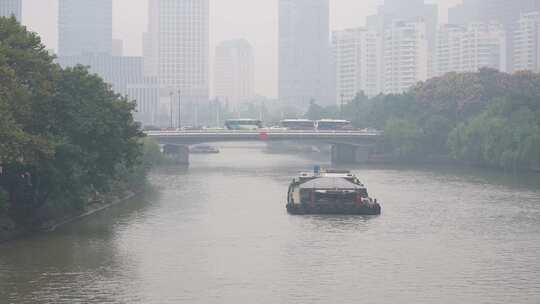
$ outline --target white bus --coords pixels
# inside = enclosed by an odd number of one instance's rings
[[[315,125],[315,121],[311,120],[303,119],[290,119],[286,120],[282,120],[279,125],[283,128],[290,130],[314,130],[316,126]]]
[[[354,129],[351,122],[346,120],[321,119],[323,120],[319,120],[316,122],[317,128],[317,130],[325,131],[323,130],[338,131],[352,130]]]
[[[225,127],[229,130],[257,130],[262,128],[262,121],[255,119],[230,119],[225,121]]]

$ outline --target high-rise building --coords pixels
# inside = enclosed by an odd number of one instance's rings
[[[63,67],[71,67],[80,64],[89,67],[89,72],[100,76],[103,80],[111,85],[111,89],[120,94],[125,95],[137,102],[137,111],[134,116],[140,121],[146,124],[154,124],[157,110],[157,102],[159,98],[159,94],[156,77],[144,77],[143,72],[143,61],[142,57],[113,56],[106,54],[85,54],[76,56],[64,56],[58,58],[58,63]]]
[[[420,21],[415,22],[399,21],[394,21],[391,27],[385,30],[384,44],[383,73],[383,92],[387,94],[398,94],[408,90],[417,83],[421,81],[425,81],[428,77],[428,42],[426,34],[426,26],[424,22]]]
[[[385,0],[383,5],[379,6],[376,15],[367,17],[367,25],[369,29],[378,31],[381,36],[385,36],[385,31],[392,27],[396,21],[415,22],[424,22],[426,29],[425,35],[428,43],[428,51],[426,55],[428,60],[428,77],[433,76],[433,70],[434,60],[433,55],[435,51],[436,37],[438,22],[438,6],[435,4],[426,4],[424,0]],[[385,47],[383,41],[383,50]]]
[[[0,17],[8,17],[13,15],[19,21],[21,21],[22,7],[22,0],[1,0],[0,3]]]
[[[311,100],[321,104],[331,104],[335,103],[331,88],[329,9],[329,0],[279,0],[279,99],[295,106],[307,106]]]
[[[475,72],[481,68],[487,67],[506,72],[506,35],[504,29],[500,24],[491,22],[484,23],[482,22],[470,23],[463,37],[462,46],[462,71],[467,72]]]
[[[150,8],[148,33],[144,34],[144,41],[145,71],[147,75],[154,75],[158,77],[162,97],[167,101],[170,93],[181,92],[183,104],[196,104],[208,101],[209,97],[209,0],[154,0],[149,2]]]
[[[89,67],[89,72],[99,75],[105,81],[111,84],[113,90],[122,94],[126,94],[127,87],[129,83],[136,83],[141,81],[143,68],[142,57],[119,57],[102,54],[83,54],[85,55],[73,56],[64,56],[58,58],[58,63],[63,67],[71,67],[79,64]]]
[[[462,45],[464,33],[466,32],[466,28],[463,26],[451,24],[440,26],[437,35],[435,54],[434,75],[437,76],[443,75],[449,72],[455,71],[456,72],[461,71],[462,67]]]
[[[334,31],[332,41],[336,78],[336,100],[346,102],[353,100],[358,93],[362,92],[369,97],[377,95],[382,91],[380,78],[381,74],[381,38],[377,32],[368,30],[365,28],[354,28],[337,31]]]
[[[449,72],[475,72],[482,68],[488,67],[502,71],[506,71],[506,34],[501,24],[490,22],[486,23],[482,22],[469,23],[468,27],[450,24],[443,26],[439,29],[437,42],[435,68],[435,74],[439,76]]]
[[[376,15],[368,17],[368,27],[382,32],[393,25],[394,21],[415,21],[422,20],[426,25],[426,34],[430,47],[434,47],[435,44],[436,30],[438,23],[438,6],[435,4],[428,4],[424,3],[424,0],[409,0],[405,1],[401,0],[385,0],[383,5],[379,6],[378,10]]]
[[[227,101],[231,104],[237,104],[250,99],[255,95],[254,88],[254,62],[253,49],[249,42],[243,39],[231,40],[222,42],[216,47],[214,73],[214,88],[216,98]]]
[[[533,12],[521,15],[515,34],[515,39],[514,43],[515,47],[514,56],[514,64],[513,71],[528,70],[538,72],[540,72],[540,12]]]
[[[150,31],[143,33],[142,41],[143,67],[143,71],[146,76],[157,77],[158,73],[157,52],[157,40],[156,35],[151,35]]]
[[[516,56],[514,54],[515,46],[514,42],[516,38],[515,35],[517,31],[518,22],[520,15],[531,12],[540,10],[540,0],[463,0],[463,3],[449,10],[449,23],[465,25],[474,22],[497,22],[502,24],[507,33],[506,68],[510,72],[514,65],[513,61]]]
[[[448,13],[448,23],[458,25],[466,25],[473,22],[484,20],[481,16],[481,4],[483,0],[465,0],[460,4],[459,4],[454,7],[449,8]]]
[[[140,82],[127,83],[126,93],[129,98],[136,101],[137,107],[136,111],[134,114],[135,119],[147,125],[159,125],[157,120],[158,116],[159,102],[160,95],[159,94],[159,85],[157,77],[143,77]]]
[[[498,22],[502,24],[506,27],[511,26],[516,23],[520,16],[522,14],[540,9],[540,0],[463,0],[463,3],[449,9],[449,23],[454,24],[461,24],[461,25],[479,21],[484,22]]]
[[[123,56],[123,41],[119,39],[113,39],[112,42],[112,50],[111,52],[112,56],[116,56],[118,57]]]
[[[59,0],[58,5],[59,9],[58,22],[58,48],[59,56],[76,56],[89,53],[94,54],[111,54],[112,50],[112,0],[95,0],[91,1],[79,0]]]

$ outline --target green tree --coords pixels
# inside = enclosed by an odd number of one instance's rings
[[[324,108],[319,105],[313,100],[311,100],[310,103],[309,107],[305,115],[306,118],[312,120],[319,120],[323,118],[325,113]]]
[[[540,130],[535,114],[529,107],[522,105],[516,108],[514,104],[522,102],[505,98],[498,98],[492,102],[484,112],[472,118],[467,122],[463,123],[449,135],[449,145],[453,155],[456,159],[512,170],[516,170],[520,168],[535,167],[538,163],[540,144],[539,138]]]
[[[359,98],[347,105],[346,115],[359,127],[372,127],[386,130],[383,151],[409,159],[411,153],[424,156],[433,155],[448,155],[466,162],[514,170],[521,168],[539,167],[539,131],[540,121],[540,73],[522,72],[511,75],[490,69],[483,69],[476,73],[451,73],[431,79],[402,94],[390,95],[381,95],[371,99]]]
[[[53,58],[49,56],[37,35],[28,32],[13,18],[0,18],[0,113],[2,118],[0,122],[0,164],[8,162],[17,162],[21,164],[29,164],[43,157],[52,157],[53,151],[46,134],[53,122],[51,118],[54,114],[54,110],[47,106],[51,101],[54,94],[57,68],[52,62]]]
[[[343,111],[345,119],[351,121],[354,127],[359,128],[367,128],[371,127],[369,120],[369,112],[372,106],[370,99],[362,92],[358,93],[353,100],[344,106]]]
[[[104,192],[110,179],[116,178],[115,166],[122,163],[132,168],[140,154],[140,148],[139,139],[141,135],[138,124],[134,122],[132,114],[136,106],[125,98],[113,92],[108,84],[104,83],[102,79],[95,75],[90,75],[85,68],[79,66],[64,70],[59,80],[56,103],[61,109],[58,119],[62,122],[54,131],[62,140],[59,146],[63,156],[79,165],[85,173],[83,183],[93,185]]]
[[[453,120],[441,115],[437,115],[428,116],[422,123],[423,135],[422,144],[425,153],[429,153],[441,155],[448,153],[448,137],[450,133],[454,128],[454,124]]]
[[[394,157],[401,159],[412,159],[419,158],[420,148],[419,143],[422,136],[422,131],[415,124],[403,119],[390,119],[386,124],[384,131],[384,142],[393,152]]]
[[[0,18],[0,113],[2,117],[0,124],[0,188],[6,192],[11,215],[22,223],[30,224],[39,209],[49,202],[64,201],[73,207],[83,207],[88,193],[109,190],[109,184],[137,167],[141,151],[139,126],[133,121],[134,104],[116,94],[99,77],[89,74],[85,68],[79,67],[63,70],[54,63],[37,36],[18,24],[14,18]]]
[[[40,179],[34,178],[37,168],[42,161],[54,158],[54,144],[50,133],[52,126],[56,123],[54,116],[57,111],[52,105],[56,88],[56,82],[59,70],[36,35],[27,31],[13,18],[0,18],[0,111],[2,115],[0,126],[0,164],[2,171],[0,178],[0,185],[8,194],[10,210],[18,214],[23,214],[40,206],[47,196],[39,191],[40,185]]]
[[[4,214],[5,214],[9,207],[9,200],[8,193],[5,191],[0,187],[0,216]]]

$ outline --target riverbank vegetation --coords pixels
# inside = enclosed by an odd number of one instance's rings
[[[408,92],[397,95],[380,95],[371,99],[360,93],[351,103],[344,106],[344,118],[352,121],[357,128],[373,128],[384,130],[384,138],[379,147],[379,151],[397,160],[412,161],[431,159],[451,159],[465,163],[499,168],[507,170],[534,169],[540,168],[540,74],[529,72],[520,72],[513,74],[502,73],[491,69],[483,69],[476,73],[450,73],[419,84]]]
[[[43,214],[81,213],[90,202],[102,199],[106,195],[134,189],[144,184],[146,172],[154,156],[144,156],[143,137],[139,126],[133,119],[134,103],[112,91],[110,86],[97,76],[88,73],[87,69],[81,66],[63,69],[58,66],[36,34],[28,31],[13,18],[0,18],[0,215],[12,219],[17,225],[32,227],[39,223]],[[150,145],[148,149],[155,153],[155,145]]]

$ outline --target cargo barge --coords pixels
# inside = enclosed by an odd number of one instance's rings
[[[365,215],[379,215],[381,212],[381,207],[376,199],[369,198],[367,189],[354,174],[349,171],[341,170],[329,170],[321,171],[317,166],[314,171],[301,173],[297,178],[293,179],[288,190],[286,210],[291,214],[342,214]]]

